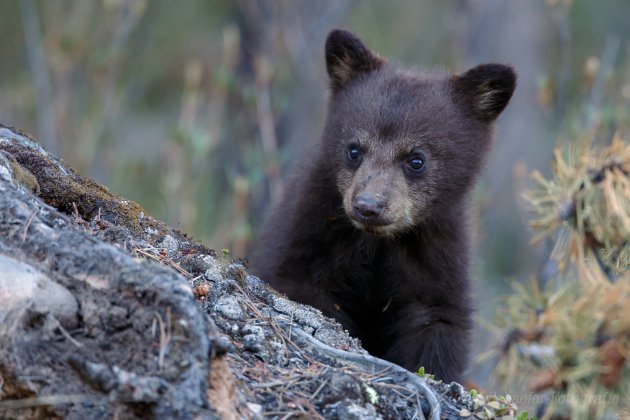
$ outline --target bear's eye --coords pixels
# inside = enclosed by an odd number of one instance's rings
[[[407,163],[407,164],[410,170],[416,173],[423,173],[426,168],[426,160],[424,156],[425,155],[414,155]]]
[[[361,154],[357,146],[350,146],[347,152],[347,156],[349,160],[355,162],[359,160],[361,156]]]

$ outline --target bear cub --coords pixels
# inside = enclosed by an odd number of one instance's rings
[[[334,29],[328,36],[325,47],[326,67],[331,84],[327,118],[321,138],[297,163],[296,171],[281,201],[272,211],[265,225],[252,262],[254,272],[276,289],[296,301],[311,305],[339,321],[372,354],[414,371],[421,367],[444,381],[460,380],[467,363],[472,310],[469,294],[469,249],[467,227],[467,197],[488,153],[493,129],[493,122],[509,102],[516,84],[516,74],[510,66],[496,64],[483,64],[457,75],[411,70],[394,65],[368,49],[353,33]]]

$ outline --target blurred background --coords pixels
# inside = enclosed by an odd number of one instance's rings
[[[615,131],[630,128],[630,3],[626,0],[528,0],[365,1],[351,0],[306,1],[284,0],[187,1],[149,0],[52,1],[16,0],[0,2],[0,58],[0,123],[24,129],[75,169],[142,205],[150,213],[218,249],[229,249],[232,256],[246,256],[267,209],[282,193],[283,181],[298,151],[319,136],[323,123],[327,96],[323,44],[329,29],[340,26],[356,32],[372,49],[407,66],[444,67],[458,72],[485,61],[512,63],[519,75],[519,85],[510,105],[498,121],[495,148],[473,197],[476,305],[478,309],[478,354],[500,342],[492,326],[499,296],[509,293],[511,281],[523,281],[547,269],[548,246],[530,246],[526,210],[520,198],[533,168],[548,174],[554,148],[560,140],[593,133],[605,143]],[[475,365],[470,376],[485,386],[493,362]]]

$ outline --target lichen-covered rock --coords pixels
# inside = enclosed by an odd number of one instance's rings
[[[85,227],[77,226],[70,217],[61,214],[32,195],[32,190],[14,178],[15,171],[6,155],[9,150],[20,150],[22,163],[54,162],[26,138],[0,130],[0,243],[0,376],[4,380],[0,392],[0,418],[88,418],[139,417],[167,418],[214,417],[207,399],[209,356],[213,351],[203,313],[195,305],[188,283],[181,275],[165,266],[136,259],[122,248],[104,242]],[[53,180],[37,179],[43,190],[53,184]],[[69,173],[64,168],[57,167],[54,175]],[[22,169],[31,172],[30,166]]]
[[[219,298],[214,306],[214,310],[225,317],[231,320],[244,320],[245,315],[238,301],[235,296],[229,295],[224,295]]]

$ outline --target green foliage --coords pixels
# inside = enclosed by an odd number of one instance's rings
[[[420,367],[417,373],[416,374],[420,377],[427,379],[435,380],[435,376],[432,374],[425,373],[425,371],[424,367]]]

